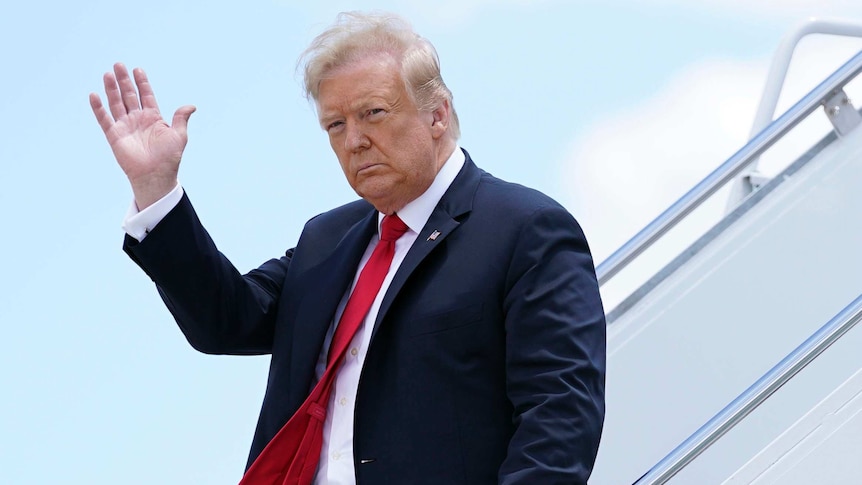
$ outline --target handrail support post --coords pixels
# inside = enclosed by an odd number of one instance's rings
[[[837,91],[834,95],[824,101],[823,106],[829,120],[832,124],[837,134],[842,137],[851,131],[862,122],[862,117],[852,104],[849,98],[843,89]]]

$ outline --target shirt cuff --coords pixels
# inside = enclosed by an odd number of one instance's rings
[[[122,227],[125,232],[139,242],[143,241],[146,236],[181,200],[184,192],[180,184],[177,184],[174,189],[153,204],[139,212],[137,205],[133,200],[126,214]]]

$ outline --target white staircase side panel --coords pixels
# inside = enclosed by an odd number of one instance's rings
[[[631,484],[771,368],[862,292],[862,129],[834,142],[757,204],[610,325],[608,337],[607,412],[603,437],[591,483],[597,485]],[[690,483],[720,483],[860,367],[851,365],[845,374],[829,372],[810,380],[800,398],[775,409],[772,424],[755,427],[751,435],[713,461],[710,471],[701,471]],[[682,478],[671,483],[688,483]]]
[[[824,485],[857,483],[862,475],[862,461],[859,456],[862,445],[862,370],[860,370],[728,479],[723,485],[809,485],[815,483]]]
[[[697,485],[720,483],[767,447],[770,443],[789,429],[857,371],[862,368],[862,325],[857,325],[841,338],[714,444],[670,481],[672,485],[688,484]],[[811,482],[819,485],[824,482],[815,480]],[[852,481],[844,483],[857,483]]]

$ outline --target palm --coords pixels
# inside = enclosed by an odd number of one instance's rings
[[[131,183],[138,206],[141,210],[165,195],[176,186],[178,168],[187,140],[187,121],[196,108],[192,106],[183,106],[177,110],[170,125],[162,118],[151,87],[145,73],[139,69],[134,70],[134,84],[123,64],[114,65],[114,72],[105,74],[104,80],[109,112],[104,108],[98,95],[90,94],[91,106],[119,165],[123,170]]]
[[[126,174],[131,178],[145,175],[153,170],[175,170],[179,163],[187,138],[169,126],[162,118],[157,110],[147,108],[132,112],[121,118],[105,133],[108,141],[119,164]]]

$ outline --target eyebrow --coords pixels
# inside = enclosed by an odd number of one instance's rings
[[[325,116],[319,116],[318,119],[319,123],[321,127],[325,127],[331,123],[334,120],[338,118],[337,116],[329,115]]]
[[[361,112],[371,108],[381,106],[390,109],[397,103],[387,99],[381,95],[373,95],[366,99],[357,101],[354,105],[349,107],[348,112]],[[320,124],[324,127],[334,120],[342,117],[341,111],[323,111],[318,104],[318,117]]]

